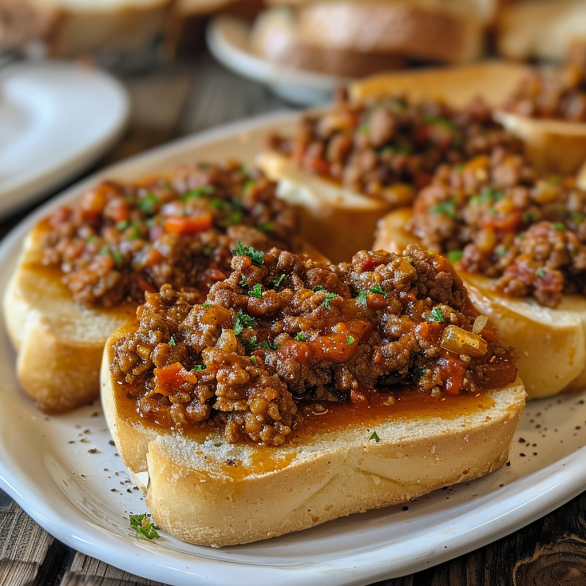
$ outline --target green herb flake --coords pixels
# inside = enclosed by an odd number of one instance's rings
[[[97,241],[100,237],[97,235],[92,235],[86,240],[86,244],[91,244]]]
[[[585,218],[584,214],[578,213],[574,214],[572,214],[571,218],[575,223],[579,223],[583,222]]]
[[[204,254],[209,255],[211,255],[215,250],[215,248],[211,245],[205,245],[203,249]]]
[[[176,342],[173,336],[172,335],[168,344],[171,347],[176,347]]]
[[[379,283],[376,283],[375,285],[369,288],[369,291],[376,294],[380,294],[382,295],[386,298],[388,294],[388,292],[383,289]]]
[[[322,285],[318,285],[314,287],[313,287],[312,291],[315,292],[327,291],[326,290]]]
[[[321,304],[325,309],[330,309],[330,301],[338,296],[337,294],[333,293],[327,293],[325,298]]]
[[[251,328],[255,326],[254,319],[241,311],[243,310],[239,310],[237,316],[234,326],[233,330],[235,335],[239,335],[246,328]]]
[[[356,299],[356,303],[360,305],[366,305],[367,303],[367,294],[366,290],[361,290],[357,296]]]
[[[271,343],[265,340],[264,340],[260,342],[259,347],[265,350],[277,350],[279,347],[279,345],[275,343],[271,344]]]
[[[405,257],[404,260],[409,264],[412,266],[416,265],[415,264],[415,262],[413,258],[409,257]]]
[[[543,267],[539,267],[536,271],[536,273],[535,273],[538,278],[543,278],[545,275],[546,274],[544,269]]]
[[[355,341],[355,339],[352,335],[348,335],[347,338],[347,343],[348,345],[352,345]]]
[[[296,340],[304,342],[308,341],[307,340],[306,336],[302,333],[301,332],[296,335]]]
[[[256,181],[251,179],[247,179],[243,184],[242,188],[243,192],[247,192],[249,189],[253,188],[256,183]]]
[[[110,247],[106,244],[105,244],[100,248],[99,253],[101,255],[110,255]]]
[[[254,263],[258,265],[262,265],[264,261],[264,252],[260,251],[255,251],[252,247],[246,248],[241,241],[237,241],[237,247],[231,252],[235,256],[241,256],[245,255],[250,257]]]
[[[508,251],[506,247],[503,245],[499,245],[495,248],[495,252],[497,256],[502,257],[506,255]]]
[[[441,323],[445,321],[444,318],[442,311],[439,307],[436,307],[432,310],[429,321],[437,322]]]
[[[286,277],[286,275],[284,272],[274,283],[274,287],[275,289],[279,288]]]
[[[565,231],[566,229],[566,227],[564,223],[558,222],[559,223],[554,223],[553,226],[556,231]]]
[[[156,204],[160,203],[159,202],[159,198],[154,194],[150,193],[145,196],[145,197],[138,199],[137,204],[140,210],[144,213],[148,215],[152,215],[154,213]]]
[[[257,284],[254,285],[252,289],[248,291],[248,295],[255,298],[261,299],[262,297],[262,290],[261,285],[257,283]]]
[[[376,443],[379,443],[381,441],[378,435],[375,430],[375,432],[373,432],[369,439],[372,440],[376,441]]]
[[[562,183],[562,178],[563,177],[554,175],[554,176],[549,177],[549,182],[554,184],[558,184],[558,185]]]
[[[157,539],[160,537],[157,531],[161,529],[157,525],[150,521],[150,514],[140,514],[138,515],[130,515],[129,519],[130,523],[130,527],[136,531],[137,536],[141,536],[149,540]]]
[[[216,193],[216,187],[211,185],[207,185],[209,186],[205,186],[193,189],[185,193],[181,196],[181,200],[185,202],[189,201],[189,200],[201,198]]]
[[[415,375],[421,377],[426,375],[427,369],[425,368],[420,367],[416,367],[414,370]]]
[[[115,228],[119,231],[123,231],[127,229],[129,227],[130,223],[128,220],[124,220],[115,224]]]
[[[528,223],[537,221],[537,214],[534,212],[526,212],[522,214],[522,221]]]
[[[248,284],[245,276],[239,281],[238,285],[243,288],[248,288]]]
[[[257,360],[256,356],[251,356],[250,359],[252,363],[256,366],[258,366]]]
[[[210,306],[210,304],[208,303],[204,303],[203,302],[202,307],[207,308],[211,307]]]
[[[112,250],[111,255],[116,264],[119,265],[123,264],[123,257],[120,251],[118,250]]]
[[[196,365],[191,369],[194,371],[203,371],[207,370],[207,366],[204,364],[198,364],[200,365]]]
[[[243,345],[247,351],[252,351],[256,349],[257,345],[257,337],[256,335],[248,339],[245,338],[241,340],[241,341]]]
[[[456,202],[453,198],[444,202],[442,202],[430,209],[430,213],[435,214],[445,215],[453,219],[457,218]]]
[[[256,225],[258,226],[257,227],[261,232],[266,233],[270,233],[274,231],[277,225],[273,222],[266,222],[268,223]]]
[[[462,250],[453,250],[446,253],[446,257],[452,265],[454,265],[462,258],[464,254]]]

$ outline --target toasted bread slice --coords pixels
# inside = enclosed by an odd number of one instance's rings
[[[470,298],[477,311],[489,318],[498,331],[500,340],[505,344],[516,346],[521,351],[517,365],[520,377],[530,398],[549,396],[564,391],[580,391],[586,389],[586,298],[579,295],[565,295],[560,305],[554,309],[541,306],[532,298],[512,298],[493,290],[492,280],[481,275],[459,272],[469,291]],[[418,239],[403,228],[412,215],[411,208],[404,208],[388,214],[380,221],[373,248],[401,252],[408,244],[417,243]]]
[[[266,152],[257,157],[256,163],[269,179],[279,182],[276,195],[297,208],[301,216],[301,236],[311,243],[327,257],[334,262],[349,258],[357,251],[369,248],[377,222],[392,205],[391,201],[372,198],[355,193],[319,176],[310,174],[294,165],[287,157],[275,152]],[[398,199],[395,205],[408,203]]]
[[[45,227],[41,222],[28,234],[18,266],[7,288],[4,299],[4,313],[8,332],[18,353],[17,364],[17,375],[24,391],[45,412],[63,412],[85,404],[99,397],[99,367],[104,345],[111,332],[135,318],[137,304],[130,304],[108,311],[83,307],[74,303],[66,286],[62,284],[59,272],[41,265],[42,253],[40,245]]]
[[[247,444],[228,445],[221,435],[213,431],[198,437],[158,431],[154,426],[148,427],[125,407],[109,369],[114,350],[113,343],[136,327],[131,324],[115,332],[107,343],[102,366],[102,399],[108,424],[124,463],[140,486],[145,486],[136,476],[142,472],[148,472],[147,504],[157,524],[176,538],[193,543],[218,547],[255,541],[310,527],[341,516],[403,502],[447,485],[474,479],[495,470],[507,460],[511,441],[525,402],[525,392],[520,381],[472,400],[472,408],[419,417],[407,416],[376,424],[377,441],[372,440],[373,424],[363,420],[353,422],[342,430],[323,432],[273,448]]]

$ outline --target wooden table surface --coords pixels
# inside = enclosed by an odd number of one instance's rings
[[[118,145],[90,171],[169,140],[252,115],[291,107],[261,86],[232,74],[219,66],[204,52],[188,61],[167,64],[148,72],[123,76],[122,80],[130,91],[133,106],[130,127]],[[561,508],[513,534],[494,543],[451,561],[406,577],[378,582],[386,586],[457,586],[461,585],[544,586],[556,585],[581,586],[586,585],[586,492]],[[79,553],[55,539],[30,519],[8,495],[0,491],[0,586],[48,585],[63,586],[100,585],[109,586],[154,585],[158,583],[131,575],[90,557]],[[0,223],[0,237],[4,236],[29,210]]]

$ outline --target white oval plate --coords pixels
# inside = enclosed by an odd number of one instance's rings
[[[227,16],[218,16],[211,21],[206,31],[207,44],[212,54],[227,68],[245,77],[267,85],[275,94],[291,103],[305,106],[322,105],[331,101],[333,92],[338,86],[347,84],[351,79],[327,74],[290,68],[264,60],[250,51],[250,25],[240,19]]]
[[[512,449],[510,463],[483,479],[441,490],[403,505],[354,515],[279,538],[220,550],[184,544],[164,534],[155,543],[137,538],[129,527],[128,514],[147,512],[140,492],[134,489],[112,444],[100,405],[88,406],[68,415],[46,417],[20,394],[14,370],[15,354],[6,335],[0,333],[0,485],[43,527],[63,542],[81,551],[134,574],[173,585],[209,584],[227,586],[274,583],[285,586],[366,584],[419,571],[487,544],[514,531],[567,502],[584,489],[586,478],[586,406],[580,395],[558,397],[531,402],[523,416]],[[249,165],[262,147],[268,130],[290,131],[298,115],[281,113],[231,125],[182,140],[120,163],[77,185],[36,212],[11,233],[0,247],[0,289],[4,291],[26,233],[38,219],[62,204],[74,200],[103,176],[127,181],[164,170],[178,163],[239,158]]]
[[[123,87],[111,76],[101,71],[66,62],[22,63],[3,69],[0,78],[0,215],[12,212],[56,188],[96,159],[112,145],[125,125],[129,114],[129,100]]]

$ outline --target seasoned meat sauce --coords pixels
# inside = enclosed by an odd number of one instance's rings
[[[270,147],[291,158],[293,162],[306,171],[335,180],[354,192],[384,199],[395,205],[410,203],[417,190],[428,184],[439,163],[459,163],[482,153],[491,153],[495,147],[505,145],[509,151],[521,152],[523,148],[521,142],[492,120],[492,113],[482,102],[476,101],[463,110],[455,110],[440,102],[434,101],[410,102],[402,97],[395,97],[349,102],[343,93],[334,108],[321,114],[303,116],[297,133],[292,139],[275,135],[270,138]]]
[[[561,69],[545,70],[528,69],[517,90],[503,105],[503,110],[527,117],[556,119],[574,122],[586,122],[586,44],[577,44],[571,48],[565,65]]]
[[[414,215],[406,228],[419,238],[426,247],[442,251],[461,269],[472,273],[479,272],[495,280],[495,288],[512,297],[533,296],[542,306],[557,307],[564,293],[586,294],[586,192],[576,187],[574,179],[557,177],[538,178],[530,165],[520,156],[498,148],[491,157],[480,156],[461,166],[440,166],[430,186],[419,193],[414,205]]]
[[[388,403],[404,388],[440,398],[442,394],[474,393],[483,388],[496,388],[516,380],[515,350],[498,343],[496,332],[486,325],[486,319],[475,315],[462,282],[447,259],[411,245],[402,256],[381,251],[356,253],[351,262],[337,265],[315,262],[275,248],[263,254],[240,244],[234,252],[231,276],[213,285],[204,304],[194,304],[194,297],[165,285],[159,293],[146,293],[146,303],[139,308],[137,329],[116,341],[111,369],[117,391],[135,399],[138,414],[146,420],[167,428],[186,429],[211,426],[222,430],[227,442],[251,441],[267,445],[281,445],[301,420],[338,403],[365,403],[370,392],[382,393]]]
[[[230,273],[231,251],[239,240],[256,248],[267,250],[274,246],[287,246],[297,227],[297,215],[287,204],[275,198],[275,184],[267,180],[259,171],[247,169],[235,162],[225,166],[202,164],[195,167],[182,166],[167,177],[160,177],[135,185],[110,182],[104,182],[85,194],[77,207],[61,207],[47,221],[48,228],[43,237],[43,264],[61,268],[62,278],[77,302],[109,308],[126,301],[144,302],[144,293],[158,291],[162,285],[169,284],[179,290],[201,291],[204,297],[212,284]]]

